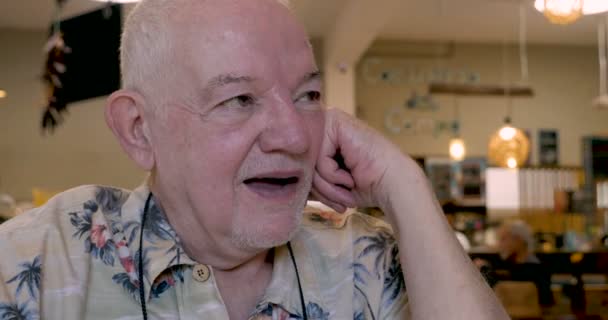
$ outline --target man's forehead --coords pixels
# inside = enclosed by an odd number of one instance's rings
[[[176,13],[171,15],[168,28],[173,30],[171,37],[181,48],[188,47],[203,47],[212,51],[221,49],[220,46],[243,45],[242,49],[250,50],[255,49],[282,46],[289,49],[305,47],[310,50],[311,45],[305,30],[292,13],[277,0],[205,0],[201,1],[187,1],[194,4],[193,8],[180,6]]]
[[[180,82],[188,80],[200,90],[210,93],[213,89],[236,83],[255,83],[265,87],[279,81],[292,87],[296,86],[311,74],[318,71],[311,48],[311,44],[304,29],[297,21],[290,11],[275,0],[205,0],[196,2],[193,8],[180,7],[179,12],[171,17],[173,28],[172,48],[170,52],[175,62],[180,65]],[[175,68],[175,65],[164,67]]]
[[[178,6],[175,6],[173,11],[169,15],[172,24],[184,25],[206,25],[204,29],[198,31],[205,32],[214,31],[214,27],[222,25],[222,22],[237,21],[245,24],[249,23],[264,22],[263,18],[271,16],[276,19],[278,14],[284,18],[291,19],[295,19],[287,5],[279,0],[182,0]]]

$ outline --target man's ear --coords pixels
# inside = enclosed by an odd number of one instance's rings
[[[146,128],[148,124],[146,124],[144,116],[144,106],[145,102],[142,96],[135,92],[127,90],[119,90],[111,95],[107,102],[105,110],[105,116],[106,122],[118,140],[124,150],[133,161],[141,168],[147,171],[151,171],[155,164],[154,155],[150,139]]]

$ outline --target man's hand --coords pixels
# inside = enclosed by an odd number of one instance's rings
[[[408,176],[408,172],[412,175],[422,175],[418,166],[412,159],[406,156],[394,145],[383,137],[377,132],[358,120],[336,109],[330,109],[326,113],[325,135],[317,163],[311,194],[318,200],[326,204],[339,212],[344,212],[347,207],[370,207],[374,206],[383,207],[388,204],[390,191],[396,179],[395,173],[399,172],[401,178]]]
[[[348,207],[360,207],[379,206],[386,215],[396,235],[412,313],[414,319],[497,320],[509,318],[479,272],[463,250],[446,220],[423,173],[415,162],[378,133],[355,119],[337,110],[329,110],[326,114],[325,134],[318,160],[311,195],[341,213]]]

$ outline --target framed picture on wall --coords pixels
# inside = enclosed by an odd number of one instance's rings
[[[485,173],[487,166],[487,159],[483,157],[474,157],[470,158],[467,158],[460,162],[453,163],[453,175],[456,185],[456,191],[454,197],[454,199],[462,205],[480,206],[485,204]]]
[[[449,201],[453,199],[457,189],[457,186],[454,174],[453,162],[448,157],[427,157],[424,162],[425,171],[431,183],[438,201],[442,203]]]
[[[544,166],[557,166],[559,162],[559,138],[558,131],[553,129],[540,129],[538,135],[539,154],[538,155],[539,165]]]

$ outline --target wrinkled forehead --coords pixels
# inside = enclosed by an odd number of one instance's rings
[[[294,80],[301,77],[301,73],[309,73],[316,67],[309,41],[304,29],[287,8],[276,0],[230,0],[214,1],[198,1],[192,8],[182,8],[172,16],[173,32],[173,50],[178,62],[185,62],[195,81],[203,81],[224,73],[239,74],[264,78],[278,78],[282,81],[289,82],[292,75]]]

